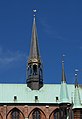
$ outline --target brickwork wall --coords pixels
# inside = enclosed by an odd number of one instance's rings
[[[80,108],[79,110],[74,110],[74,119],[82,119],[82,116]]]
[[[60,107],[56,106],[47,106],[49,105],[41,106],[30,106],[26,105],[20,106],[21,105],[17,106],[12,106],[2,105],[4,106],[0,106],[0,119],[11,119],[11,113],[13,109],[18,109],[20,112],[20,119],[24,119],[27,118],[32,119],[32,114],[35,109],[38,109],[39,110],[41,115],[41,119],[50,119],[48,118],[52,119],[54,119],[52,117],[52,113],[57,109]],[[50,117],[51,115],[51,118]]]
[[[32,115],[34,110],[37,109],[39,110],[41,115],[41,119],[54,119],[54,111],[55,113],[57,109],[58,111],[59,107],[57,106],[47,106],[49,105],[41,106],[35,106],[21,105],[23,106],[19,105],[20,106],[16,105],[15,106],[9,105],[2,105],[4,106],[0,106],[0,119],[11,119],[11,113],[13,109],[15,109],[19,110],[20,114],[20,119],[26,119],[24,118],[29,119],[27,118],[32,119]],[[82,110],[73,110],[74,114],[74,119],[81,119],[82,117]]]

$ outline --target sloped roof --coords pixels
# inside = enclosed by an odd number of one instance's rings
[[[60,90],[61,85],[59,84],[44,84],[44,86],[39,90],[32,90],[28,87],[27,86],[26,84],[0,84],[0,103],[35,103],[35,96],[38,96],[38,100],[37,103],[52,103],[50,104],[60,103]],[[71,100],[74,95],[74,89],[75,91],[74,85],[70,84],[67,84],[68,91],[68,95],[71,103]],[[79,90],[80,94],[80,97],[82,101],[82,88],[81,88],[82,86],[80,86]],[[14,96],[17,96],[17,100],[15,102],[14,100]],[[58,97],[59,99],[59,101],[56,101],[56,97]]]

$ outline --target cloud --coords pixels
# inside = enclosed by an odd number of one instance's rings
[[[26,58],[26,54],[23,53],[19,51],[14,51],[16,52],[8,50],[3,50],[2,46],[1,48],[0,46],[0,67],[2,67],[8,65],[14,64],[20,62]]]
[[[80,50],[82,50],[82,46],[80,46]]]
[[[60,34],[55,28],[55,27],[52,26],[46,22],[45,23],[45,19],[44,22],[42,19],[42,25],[45,32],[49,35],[51,35],[49,36],[57,39],[64,40],[64,39]]]

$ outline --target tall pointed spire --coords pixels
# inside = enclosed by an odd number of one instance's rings
[[[41,62],[40,57],[39,49],[38,44],[38,38],[36,26],[35,14],[34,17],[32,30],[32,34],[31,43],[30,53],[28,63],[29,61],[29,63],[33,61],[36,62]]]
[[[64,59],[62,62],[62,82],[66,82],[66,78],[64,68]]]
[[[78,75],[76,70],[75,77],[75,85],[74,98],[74,102],[73,109],[82,108],[80,97],[79,88],[78,82],[78,78],[77,74]]]
[[[40,57],[39,49],[38,44],[38,37],[36,28],[36,24],[35,15],[34,16],[33,25],[32,29],[32,33],[31,44],[30,53],[27,66],[27,86],[33,90],[39,90],[43,85],[43,72],[42,65]]]
[[[62,103],[66,103],[64,104],[69,103],[68,92],[67,88],[66,79],[64,67],[64,60],[62,60],[62,78],[61,82],[60,95],[60,102]]]

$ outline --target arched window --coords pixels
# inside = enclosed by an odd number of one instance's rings
[[[40,111],[38,110],[34,110],[34,111],[32,115],[32,119],[41,119]]]
[[[60,112],[58,111],[54,113],[54,119],[60,119]]]
[[[19,113],[20,115],[19,110],[13,110],[11,114],[11,119],[19,119]]]
[[[30,64],[27,69],[27,76],[30,76],[32,73],[32,68]]]

